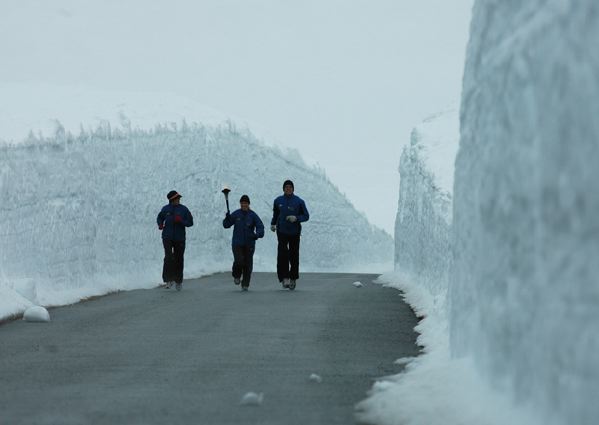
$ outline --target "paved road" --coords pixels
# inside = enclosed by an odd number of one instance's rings
[[[392,364],[396,358],[418,354],[413,329],[417,320],[396,291],[371,284],[376,275],[336,274],[303,274],[295,292],[281,289],[273,274],[256,273],[249,292],[240,292],[227,273],[186,281],[182,292],[160,288],[119,293],[75,305],[50,310],[52,323],[42,324],[17,321],[0,326],[0,424],[205,424],[279,424],[353,424],[353,405],[365,397],[375,378],[399,372],[401,367]],[[248,391],[264,392],[262,406],[240,406],[240,399]],[[324,380],[319,384],[308,380],[311,373],[318,373]],[[356,279],[366,284],[361,289],[351,285]]]

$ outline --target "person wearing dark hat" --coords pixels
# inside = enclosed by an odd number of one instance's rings
[[[165,288],[169,289],[175,283],[178,291],[182,289],[184,262],[184,257],[186,234],[186,227],[193,227],[193,218],[188,208],[180,203],[181,194],[173,190],[166,194],[170,204],[164,206],[157,217],[158,228],[162,231],[162,240],[165,253],[164,260],[162,277],[165,284]]]
[[[283,195],[278,197],[274,200],[273,211],[273,216],[271,222],[271,230],[277,233],[278,244],[277,261],[277,273],[279,281],[285,289],[295,290],[296,282],[299,277],[299,253],[301,230],[302,230],[301,223],[309,220],[309,213],[303,200],[294,194],[294,183],[290,180],[286,180],[283,184]]]
[[[240,208],[232,213],[227,213],[223,221],[223,228],[229,228],[234,226],[232,240],[232,249],[234,258],[234,262],[232,268],[232,276],[236,285],[241,284],[241,289],[247,291],[250,283],[253,266],[253,257],[255,249],[255,241],[264,236],[264,225],[260,218],[255,212],[250,209],[250,200],[248,195],[242,195],[240,199]]]

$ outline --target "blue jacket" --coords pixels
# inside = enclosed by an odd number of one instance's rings
[[[309,213],[303,200],[299,197],[293,194],[289,196],[283,195],[278,197],[274,200],[273,211],[273,217],[271,221],[271,225],[276,225],[278,234],[279,233],[290,235],[297,235],[301,234],[301,223],[309,220]],[[293,215],[297,217],[297,221],[294,223],[287,221],[287,217]]]
[[[193,226],[193,218],[189,210],[185,206],[180,204],[178,205],[168,204],[163,207],[157,217],[157,225],[164,225],[164,228],[162,232],[162,238],[165,239],[177,241],[185,241],[186,235],[185,228]],[[175,216],[178,215],[182,217],[182,223],[175,223]]]
[[[232,239],[232,246],[249,246],[254,247],[256,239],[264,237],[264,227],[263,223],[257,214],[253,210],[243,211],[239,209],[229,215],[228,213],[223,221],[223,227],[226,228],[234,227]]]

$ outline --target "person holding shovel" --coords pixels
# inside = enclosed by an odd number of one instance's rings
[[[296,282],[299,277],[299,253],[301,229],[301,223],[309,220],[309,213],[303,200],[294,194],[294,183],[290,180],[286,180],[283,184],[283,195],[278,197],[274,200],[273,211],[273,216],[271,222],[271,230],[277,233],[278,244],[277,263],[277,273],[279,281],[285,289],[295,290]]]
[[[174,283],[178,292],[182,289],[184,262],[184,257],[186,234],[186,227],[193,227],[193,218],[188,208],[180,203],[181,194],[173,190],[166,194],[170,204],[164,206],[157,217],[158,229],[162,231],[162,240],[165,253],[162,277],[166,289],[170,289]]]
[[[234,262],[232,268],[232,274],[235,286],[241,284],[242,290],[247,291],[249,287],[250,283],[253,266],[253,258],[256,240],[264,236],[264,225],[260,218],[255,212],[250,209],[250,200],[247,194],[240,197],[240,208],[232,213],[228,211],[223,221],[223,227],[227,229],[234,226],[232,238],[232,249],[234,258]],[[227,199],[227,206],[228,208],[228,191],[225,195]]]

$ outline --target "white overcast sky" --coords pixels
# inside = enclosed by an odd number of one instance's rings
[[[173,92],[247,121],[269,135],[267,142],[297,148],[307,160],[323,165],[331,179],[372,222],[393,234],[399,179],[397,169],[402,146],[408,142],[411,128],[427,116],[459,100],[472,0],[133,0],[3,0],[0,4],[0,83],[38,83],[85,86],[108,90]],[[295,191],[301,196],[301,181]]]

